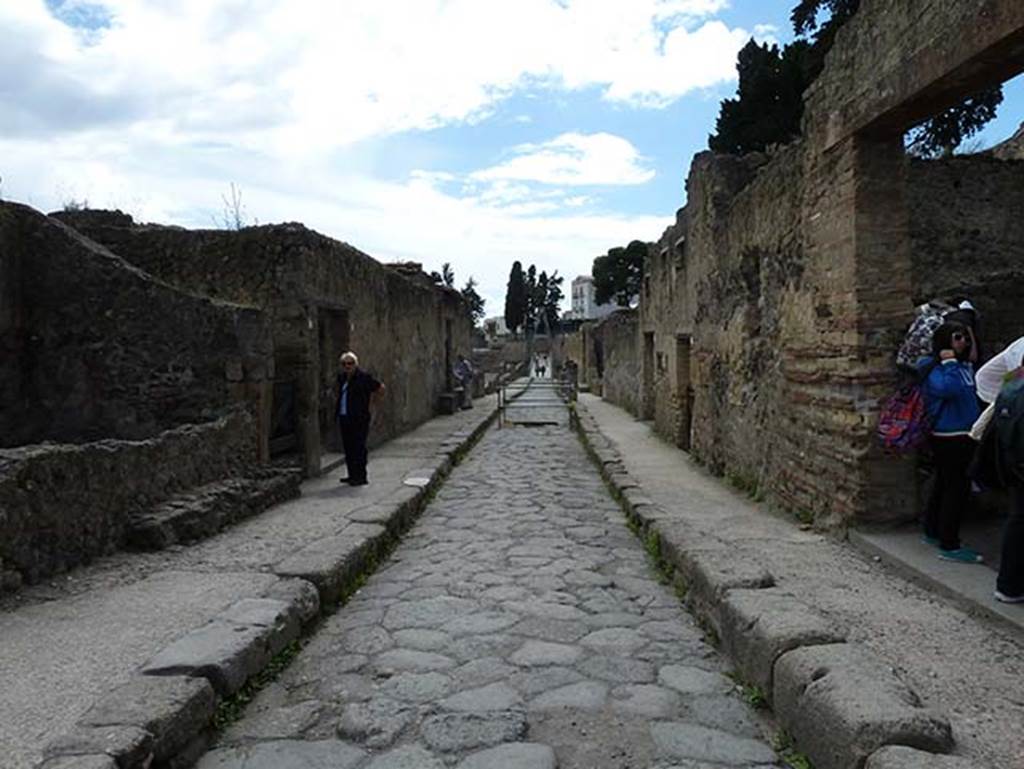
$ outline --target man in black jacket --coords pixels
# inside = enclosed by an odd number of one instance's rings
[[[348,475],[339,481],[355,486],[367,484],[367,450],[366,445],[371,419],[371,406],[384,392],[385,386],[368,373],[358,368],[358,357],[352,352],[346,352],[339,357],[342,370],[337,379],[338,397],[335,411],[342,438]]]

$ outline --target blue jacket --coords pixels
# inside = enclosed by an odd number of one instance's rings
[[[972,364],[952,359],[933,366],[924,381],[923,388],[927,410],[932,421],[932,433],[940,435],[967,434],[980,414],[977,398]],[[934,358],[930,358],[928,365],[934,364]]]

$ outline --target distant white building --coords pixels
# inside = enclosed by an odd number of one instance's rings
[[[497,339],[501,339],[510,336],[510,332],[505,322],[504,316],[494,316],[496,317],[486,318],[483,323],[484,332],[487,338],[492,340]]]
[[[567,315],[567,319],[580,320],[590,320],[605,317],[619,308],[615,303],[597,304],[595,297],[595,292],[593,278],[587,274],[573,279],[571,286],[571,309]]]

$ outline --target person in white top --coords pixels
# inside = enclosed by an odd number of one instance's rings
[[[1000,566],[994,598],[1005,603],[1024,603],[1024,561],[1020,555],[1024,550],[1024,491],[1016,487],[1012,491],[1013,502],[1010,513],[1004,527],[1001,548]],[[977,372],[976,383],[979,398],[990,404],[994,404],[1004,383],[1006,375],[1024,364],[1024,337],[1020,337],[992,359]],[[990,405],[972,429],[972,436],[980,440],[985,425],[995,409]]]
[[[992,358],[977,371],[975,379],[978,397],[986,403],[993,403],[996,399],[1002,386],[1006,374],[1020,367],[1024,353],[1024,336],[1016,340],[1000,353]]]

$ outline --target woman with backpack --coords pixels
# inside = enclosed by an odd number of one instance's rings
[[[946,321],[937,328],[932,339],[932,356],[924,359],[919,366],[923,379],[923,391],[931,425],[929,440],[934,459],[934,482],[925,514],[924,540],[939,547],[939,558],[964,563],[980,563],[983,557],[972,549],[962,545],[959,538],[961,516],[968,503],[971,481],[968,472],[975,445],[969,433],[979,414],[973,366],[971,362],[971,336],[964,324]]]

